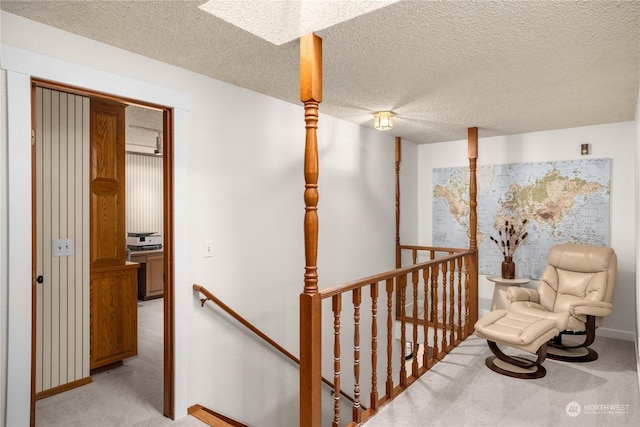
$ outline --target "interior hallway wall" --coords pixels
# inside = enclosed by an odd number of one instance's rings
[[[173,108],[174,124],[174,166],[174,180],[176,188],[186,188],[186,154],[186,112],[189,107],[188,95],[170,88],[83,66],[78,62],[70,62],[56,58],[55,54],[43,55],[36,49],[28,51],[3,43],[0,64],[6,71],[6,94],[7,128],[7,186],[0,197],[6,197],[7,214],[1,227],[7,230],[7,251],[8,257],[6,302],[0,309],[3,316],[8,316],[5,345],[7,370],[3,386],[7,386],[5,422],[9,427],[29,425],[31,310],[31,215],[31,183],[31,76],[134,99],[144,100],[155,105],[166,105]],[[1,12],[2,43],[12,39],[20,46],[23,41],[49,50],[57,46],[68,47],[75,54],[86,55],[88,51],[103,54],[106,63],[110,53],[81,44],[84,39],[73,42],[60,31],[53,35],[47,32],[53,29]],[[175,407],[178,417],[186,415],[186,308],[187,293],[176,292],[175,329]],[[186,283],[186,244],[184,191],[175,195],[176,203],[174,209],[176,255],[174,261],[176,283]],[[151,74],[152,64],[141,73]],[[136,56],[129,54],[130,63],[135,63]]]
[[[258,426],[298,424],[298,372],[295,368],[269,369],[270,363],[283,363],[281,358],[208,305],[204,309],[190,287],[196,282],[203,285],[294,354],[298,354],[298,297],[303,287],[304,264],[303,247],[303,196],[304,116],[302,106],[284,102],[2,12],[2,42],[9,46],[36,54],[54,81],[58,69],[68,70],[59,78],[98,87],[102,92],[118,94],[125,90],[136,99],[161,96],[157,92],[187,94],[189,110],[176,110],[176,200],[177,277],[176,285],[176,314],[181,332],[175,337],[178,360],[177,416],[184,415],[185,406],[199,403]],[[395,199],[393,135],[364,128],[321,114],[318,131],[320,152],[319,209],[320,227],[318,264],[320,287],[335,285],[394,267]],[[25,403],[22,390],[11,409],[11,420],[24,419]],[[213,240],[213,258],[204,258],[204,240]],[[17,365],[15,372],[28,379],[28,370]],[[22,276],[30,277],[30,269],[23,267]],[[20,123],[29,120],[29,113],[24,113]],[[26,359],[29,355],[23,345],[21,352]]]
[[[605,158],[612,159],[610,211],[610,245],[616,250],[618,257],[618,270],[616,287],[613,298],[614,311],[597,333],[633,341],[635,336],[636,266],[636,256],[635,239],[637,224],[635,215],[636,183],[633,178],[636,167],[635,147],[637,142],[635,121],[497,137],[483,138],[481,128],[479,132],[478,164],[495,164]],[[467,166],[463,160],[467,152],[467,140],[437,144],[420,145],[419,149],[420,221],[420,244],[430,244],[432,237],[432,168],[459,166]],[[494,285],[482,275],[479,282],[480,315],[489,310]],[[583,142],[591,145],[591,155],[580,156],[580,146]]]
[[[418,237],[419,217],[418,206],[419,182],[418,177],[419,167],[418,160],[419,146],[409,141],[403,140],[402,145],[400,183],[401,181],[400,198],[401,205],[400,208],[400,243],[407,245],[418,244]]]
[[[635,121],[636,127],[635,161],[636,166],[635,175],[635,194],[636,200],[634,212],[635,212],[635,221],[636,225],[640,219],[640,89],[639,87],[636,109]],[[636,358],[638,365],[637,373],[640,385],[640,290],[639,291],[636,285],[636,332],[635,336],[636,350]],[[635,234],[636,238],[635,246],[636,250],[636,267],[640,266],[640,225],[636,230]],[[640,283],[640,269],[637,268],[636,273],[636,283]]]
[[[7,112],[6,108],[7,102],[6,79],[6,74],[5,70],[0,69],[0,361],[0,405],[0,422],[4,422],[6,418],[6,404],[7,400],[6,396],[7,360],[7,320],[8,310],[5,309],[7,303],[8,283],[8,250],[7,252],[8,240],[7,229],[5,226],[8,222],[7,215],[8,211],[7,202],[8,189],[7,176],[8,167],[7,166],[8,159],[7,138]]]

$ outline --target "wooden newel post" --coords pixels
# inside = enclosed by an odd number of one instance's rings
[[[322,99],[322,39],[311,33],[300,38],[300,99],[304,103],[306,132],[304,168],[305,186],[304,198],[305,204],[304,230],[305,248],[305,261],[304,290],[300,297],[300,426],[309,427],[319,427],[321,422],[321,299],[318,293],[317,256],[318,230],[318,217],[317,213],[318,195],[317,185],[319,172],[317,138],[318,106]]]
[[[468,154],[470,173],[469,198],[470,212],[470,249],[475,251],[472,257],[469,268],[469,276],[470,280],[469,287],[469,296],[471,304],[469,314],[470,333],[473,332],[473,327],[478,319],[478,258],[477,235],[477,182],[476,178],[477,168],[478,146],[478,131],[477,127],[468,128]]]
[[[396,268],[402,268],[400,242],[400,216],[401,212],[400,207],[400,176],[401,154],[401,138],[396,136],[395,141],[395,185],[396,198],[395,202],[396,212]]]

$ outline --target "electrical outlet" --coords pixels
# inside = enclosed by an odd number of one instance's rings
[[[213,241],[209,240],[205,240],[204,243],[204,257],[207,258],[213,257]]]

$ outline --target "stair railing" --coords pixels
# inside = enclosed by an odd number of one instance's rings
[[[299,366],[301,361],[295,356],[239,314],[223,302],[202,285],[194,284],[192,289],[205,297],[200,299],[201,306],[202,308],[207,301],[213,302],[225,312],[260,338],[293,362]],[[331,388],[333,394],[336,392],[336,388],[334,384],[323,376],[321,381]],[[353,397],[341,390],[337,392],[353,403]]]
[[[473,332],[474,316],[472,307],[477,305],[476,292],[477,282],[470,273],[475,251],[463,249],[446,250],[443,256],[318,291],[320,301],[331,299],[332,320],[321,321],[321,329],[332,325],[334,332],[333,352],[335,388],[339,389],[346,379],[353,388],[354,399],[351,413],[347,420],[342,420],[340,397],[334,393],[332,427],[357,426],[376,414],[379,408],[395,398]],[[354,361],[351,369],[344,369],[342,348],[350,348],[354,353],[348,357]],[[371,374],[370,381],[361,378],[361,372],[365,367]],[[415,247],[415,251],[424,250],[438,252],[438,248]],[[381,371],[387,373],[378,386],[378,375]],[[381,325],[386,319],[386,327],[379,333],[379,319]],[[418,358],[418,346],[422,346],[423,354]],[[400,301],[397,315],[394,301]],[[405,343],[412,343],[412,348],[408,352]],[[303,381],[314,381],[312,377],[303,377]],[[407,306],[412,306],[411,313],[407,313]],[[350,370],[354,374],[345,377]],[[317,312],[324,311],[318,306]]]

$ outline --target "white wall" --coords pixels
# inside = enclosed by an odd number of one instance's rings
[[[635,177],[636,190],[635,192],[636,202],[634,211],[635,213],[635,222],[637,223],[640,216],[640,170],[638,170],[638,165],[640,165],[640,88],[639,90],[635,116],[636,132],[635,155],[636,166]],[[636,346],[637,372],[640,385],[640,291],[636,290],[636,332],[635,336]],[[637,267],[640,263],[640,226],[636,230],[636,283],[640,283],[640,271]]]
[[[635,147],[637,142],[635,121],[515,135],[500,137],[482,138],[482,130],[480,129],[478,164],[493,164],[584,159],[580,154],[580,144],[590,143],[592,153],[589,158],[612,158],[611,200],[611,245],[618,254],[618,271],[616,288],[613,297],[614,311],[597,333],[634,341],[636,327],[635,323],[636,279],[636,250],[635,245],[636,225],[635,209],[636,191],[634,178],[636,166]],[[419,146],[420,184],[419,202],[420,220],[420,244],[430,244],[432,225],[432,169],[439,167],[466,166],[467,140],[447,143],[423,145]],[[480,314],[488,310],[493,291],[493,284],[482,277],[479,284]]]
[[[402,140],[401,170],[400,180],[401,184],[401,211],[400,240],[401,244],[410,245],[418,244],[418,229],[419,225],[418,204],[419,185],[418,174],[419,169],[418,160],[418,146],[408,141]]]
[[[298,296],[303,286],[304,263],[303,250],[303,173],[304,127],[302,108],[64,32],[3,12],[2,17],[3,66],[20,79],[8,87],[19,99],[8,99],[8,105],[17,119],[9,129],[9,144],[28,156],[28,79],[32,75],[131,98],[175,107],[176,282],[176,416],[184,415],[187,406],[198,403],[253,425],[295,425],[298,421],[298,371],[208,305],[202,309],[190,286],[195,282],[203,285],[294,354],[298,354]],[[319,125],[320,176],[319,183],[319,283],[322,288],[393,268],[395,221],[394,144],[392,135],[365,129],[321,114]],[[19,365],[17,359],[29,360],[29,345],[12,340],[10,333],[8,347],[16,358],[9,358],[9,370],[15,374],[8,382],[14,400],[7,406],[7,425],[24,425],[28,419],[28,366]],[[30,242],[29,218],[25,214],[20,222],[10,219],[0,225],[17,231],[5,241],[28,261],[30,246],[17,238]],[[9,282],[21,303],[29,301],[31,292],[21,286],[29,283],[30,265],[9,260],[9,266],[19,280]],[[16,182],[29,183],[29,165],[16,172],[8,194],[18,194]],[[203,258],[203,240],[214,240],[214,257]],[[24,309],[27,320],[14,331],[29,337],[29,309]],[[28,192],[24,192],[15,207],[28,206]],[[11,308],[9,321],[19,314]],[[271,362],[280,363],[281,368],[273,370]]]
[[[6,72],[0,69],[0,403],[0,421],[4,421],[6,410],[5,402],[7,401],[6,396],[7,352],[7,312],[6,308],[8,292],[8,255],[7,248],[8,240],[6,224],[7,224],[7,190],[8,186],[7,179],[7,157],[8,153],[7,148],[7,118],[5,105],[7,101],[6,86]]]

